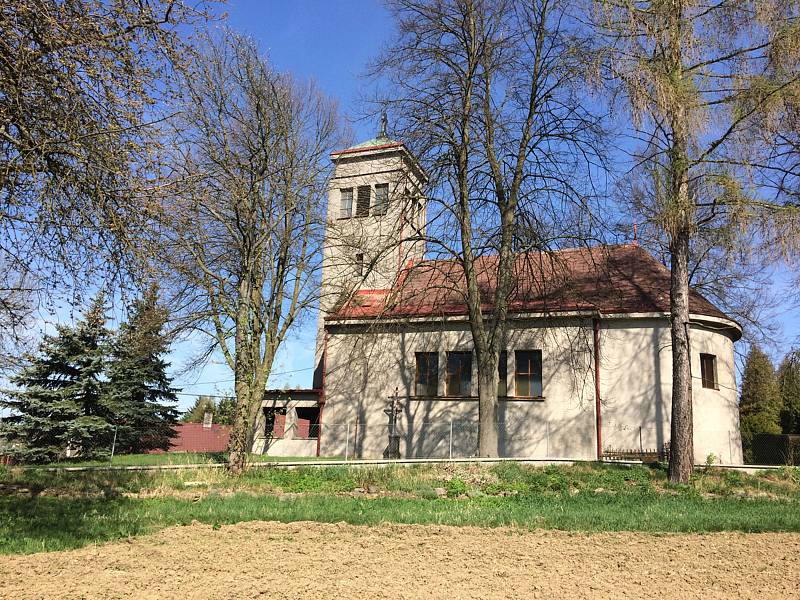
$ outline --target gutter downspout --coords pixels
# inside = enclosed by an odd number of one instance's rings
[[[323,426],[322,420],[325,403],[325,386],[326,372],[327,352],[328,332],[323,329],[324,333],[323,351],[322,358],[322,368],[321,387],[319,399],[318,432],[316,454],[318,458],[320,455],[321,441]]]
[[[603,457],[602,434],[601,397],[600,388],[600,322],[598,317],[592,318],[593,326],[593,344],[594,350],[593,354],[594,362],[595,396],[596,428],[596,448],[597,460],[602,460]]]

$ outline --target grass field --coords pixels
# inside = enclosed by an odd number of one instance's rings
[[[44,464],[40,467],[81,467],[104,466],[149,466],[224,463],[227,459],[227,453],[219,452],[206,452],[202,453],[184,452],[172,452],[168,453],[148,454],[131,454],[114,456],[113,461],[105,460],[82,461],[78,460]],[[253,454],[247,459],[251,462],[277,462],[334,460],[339,457],[279,457]],[[34,464],[29,468],[38,468]]]
[[[497,526],[592,531],[701,532],[724,531],[800,531],[800,472],[797,468],[752,475],[711,469],[698,471],[689,486],[671,486],[661,468],[592,465],[529,467],[510,462],[494,466],[460,465],[371,468],[334,467],[285,469],[276,467],[254,469],[238,479],[219,469],[194,469],[164,472],[53,472],[7,468],[0,472],[0,553],[25,553],[73,548],[91,543],[135,536],[170,526],[200,522],[216,526],[251,520],[346,522],[354,524],[398,523]]]

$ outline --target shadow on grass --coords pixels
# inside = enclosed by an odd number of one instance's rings
[[[0,553],[25,553],[76,548],[89,544],[140,535],[150,530],[131,500],[123,498],[109,499],[70,499],[43,497],[25,499],[0,497]]]
[[[371,499],[315,494],[300,496],[288,499],[270,495],[235,494],[226,497],[211,494],[198,501],[169,498],[133,499],[129,498],[85,499],[42,497],[26,499],[0,498],[0,553],[26,553],[75,548],[89,544],[136,536],[174,525],[184,525],[196,521],[216,526],[254,520],[291,522],[296,521],[345,522],[358,525],[375,525],[388,522],[397,523],[492,527],[504,526],[596,532],[602,531],[685,532],[742,531],[747,532],[776,531],[800,531],[800,513],[795,502],[727,498],[708,500],[696,497],[666,496],[646,493],[617,496],[582,492],[576,495],[529,494],[518,497],[483,497],[468,499],[379,498]]]

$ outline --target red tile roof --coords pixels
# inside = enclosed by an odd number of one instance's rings
[[[669,312],[670,271],[643,248],[636,245],[616,245],[521,254],[516,257],[514,283],[510,301],[510,312],[544,312],[600,311],[605,314],[620,314],[650,312]],[[401,275],[396,290],[362,290],[327,319],[332,320],[460,315],[467,315],[465,280],[460,264],[454,260],[427,260],[409,266]],[[486,310],[490,310],[496,283],[497,255],[481,257],[476,263],[478,282]],[[727,319],[726,315],[693,289],[690,293],[691,313]]]

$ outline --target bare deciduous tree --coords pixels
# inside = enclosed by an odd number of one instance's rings
[[[429,201],[428,247],[431,254],[455,259],[463,270],[469,318],[478,371],[479,409],[479,455],[498,456],[498,363],[515,282],[515,264],[520,253],[558,247],[573,224],[582,220],[575,208],[586,202],[597,164],[600,135],[597,118],[587,109],[580,78],[585,43],[578,35],[577,25],[567,13],[568,4],[555,0],[520,2],[513,0],[393,0],[389,2],[399,31],[372,68],[375,73],[390,80],[385,103],[395,117],[395,132],[411,144],[430,173],[433,199]],[[566,213],[579,217],[567,226]],[[487,255],[497,255],[497,260],[484,260]]]
[[[16,322],[42,299],[91,274],[114,275],[126,250],[120,240],[140,223],[143,179],[155,147],[148,128],[159,94],[159,87],[183,52],[184,40],[178,32],[208,18],[207,2],[174,0],[70,0],[16,0],[0,6],[0,264],[0,289],[27,294],[28,303],[0,302],[1,319]]]
[[[671,274],[670,306],[673,367],[670,480],[687,483],[693,466],[692,381],[689,336],[690,327],[689,296],[691,245],[697,234],[703,210],[712,208],[730,223],[742,226],[763,226],[762,234],[779,231],[785,248],[797,245],[798,205],[789,201],[772,201],[760,188],[764,175],[781,168],[766,144],[759,144],[754,132],[769,131],[782,98],[796,98],[800,81],[800,45],[797,34],[797,10],[794,3],[780,1],[756,2],[742,1],[705,3],[677,0],[662,2],[637,2],[630,0],[597,0],[590,9],[600,46],[598,53],[599,72],[625,102],[633,118],[632,137],[638,144],[633,157],[637,164],[646,164],[663,174],[663,188],[658,197],[657,223],[668,234]],[[692,193],[697,187],[705,190],[703,194]]]
[[[264,60],[253,40],[230,32],[205,38],[205,48],[196,54],[180,85],[182,112],[172,123],[171,182],[157,217],[157,235],[147,251],[151,260],[162,265],[176,295],[173,308],[182,318],[183,325],[211,335],[211,348],[220,350],[235,377],[236,411],[231,438],[229,467],[236,472],[245,468],[256,412],[260,407],[276,351],[291,328],[317,298],[321,248],[321,226],[328,171],[327,153],[339,142],[340,129],[336,105],[310,83],[302,83],[287,74],[277,72]]]

